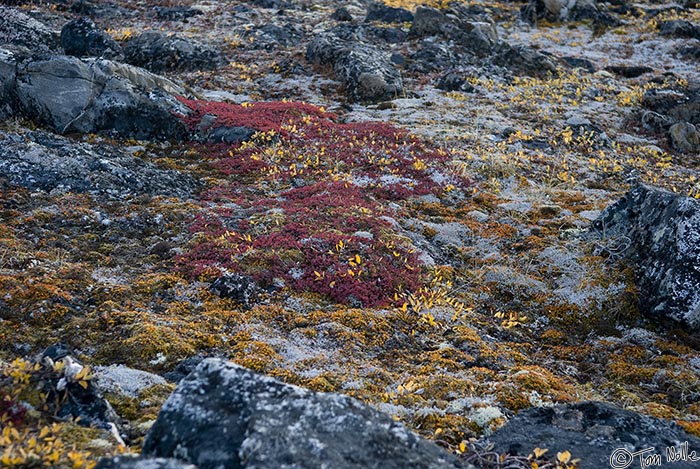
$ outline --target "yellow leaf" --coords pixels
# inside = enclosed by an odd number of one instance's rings
[[[443,434],[443,429],[441,428],[437,428],[435,431],[434,436],[437,436],[441,434],[442,432]]]
[[[465,453],[467,449],[466,441],[462,441],[459,445],[459,452],[461,453]]]
[[[571,454],[568,450],[563,452],[558,452],[557,455],[557,460],[562,463],[565,464],[569,462],[571,458]]]
[[[533,450],[535,457],[535,458],[539,458],[545,454],[547,451],[548,453],[548,449],[543,449],[538,447]]]
[[[79,380],[81,381],[77,381],[79,382],[77,383],[85,389],[89,388],[88,387],[88,382],[83,380]]]
[[[356,254],[354,259],[357,264],[360,264],[361,263],[361,259],[359,255],[357,254]]]

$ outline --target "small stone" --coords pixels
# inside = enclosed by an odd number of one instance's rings
[[[228,298],[239,302],[246,307],[250,307],[258,300],[261,290],[255,281],[249,276],[232,273],[227,273],[213,281],[210,286],[210,290],[221,298]]]
[[[679,151],[695,153],[700,150],[700,133],[694,124],[686,122],[681,122],[672,125],[669,130],[669,137],[673,146]]]

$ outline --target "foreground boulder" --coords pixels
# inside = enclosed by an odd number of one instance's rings
[[[390,60],[388,55],[370,45],[343,39],[329,31],[317,35],[308,46],[306,53],[307,60],[315,65],[330,66],[339,80],[346,86],[349,98],[354,101],[378,101],[395,98],[403,93],[403,84],[400,72]]]
[[[0,50],[0,82],[1,92],[10,99],[16,112],[45,125],[60,133],[76,132],[91,133],[110,131],[125,137],[168,139],[181,139],[187,135],[186,128],[176,114],[188,112],[173,95],[185,95],[185,90],[166,79],[134,67],[107,60],[95,59],[81,59],[65,56],[30,57],[8,50]]]
[[[232,363],[217,359],[205,359],[179,386],[164,405],[143,446],[143,455],[147,457],[174,457],[196,465],[201,469],[228,468],[327,468],[438,469],[461,467],[456,458],[436,445],[419,437],[389,417],[351,398],[335,394],[318,393],[281,383],[271,378],[261,376]]]
[[[660,319],[671,319],[696,331],[700,329],[700,235],[700,201],[643,185],[637,185],[620,200],[606,209],[599,219],[594,222],[593,229],[606,239],[624,240],[624,254],[635,262],[640,296],[640,307],[644,313]]]
[[[488,439],[495,445],[494,451],[513,455],[528,456],[535,448],[548,449],[548,455],[555,455],[559,452],[569,451],[573,458],[580,458],[579,469],[596,469],[611,467],[611,456],[617,468],[638,467],[639,456],[632,456],[633,453],[651,448],[644,456],[659,455],[664,464],[669,461],[668,467],[683,469],[698,468],[698,460],[682,459],[667,461],[667,447],[676,454],[683,450],[686,441],[689,451],[697,451],[700,455],[700,440],[687,433],[674,422],[643,415],[600,402],[583,402],[542,408],[532,408],[522,411]]]

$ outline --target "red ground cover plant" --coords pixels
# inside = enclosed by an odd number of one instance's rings
[[[334,116],[312,105],[301,103],[257,103],[242,105],[183,100],[194,112],[183,119],[193,129],[198,128],[204,115],[214,116],[211,128],[223,126],[246,126],[259,131],[249,142],[201,145],[196,149],[224,179],[204,192],[201,197],[210,206],[193,221],[191,228],[196,240],[179,259],[180,270],[193,277],[218,275],[223,269],[249,274],[265,285],[281,280],[294,290],[320,293],[337,302],[370,307],[388,305],[398,292],[416,290],[423,283],[422,264],[406,238],[398,234],[390,217],[401,215],[401,200],[429,194],[439,196],[457,186],[465,186],[468,182],[447,171],[448,152],[424,141],[402,129],[380,122],[338,123]]]

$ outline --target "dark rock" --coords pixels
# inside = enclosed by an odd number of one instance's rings
[[[184,379],[162,408],[157,420],[145,439],[142,454],[149,457],[177,457],[197,465],[201,469],[228,468],[327,468],[440,469],[463,467],[456,458],[433,443],[419,437],[391,418],[347,396],[314,392],[285,384],[270,378],[255,374],[235,364],[216,359],[205,359],[193,373]]]
[[[25,47],[33,52],[40,53],[58,52],[60,42],[58,33],[52,30],[47,26],[27,15],[15,9],[0,5],[0,45],[10,44]]]
[[[620,76],[627,78],[635,78],[647,73],[650,73],[654,71],[653,68],[646,66],[606,66],[605,70]]]
[[[402,54],[398,53],[394,53],[390,55],[390,60],[393,64],[401,66],[405,64],[406,60],[404,56]]]
[[[410,69],[422,73],[427,73],[442,70],[447,70],[458,67],[462,64],[467,61],[467,58],[455,53],[452,48],[440,41],[430,38],[421,42],[417,50],[411,57]]]
[[[682,57],[696,59],[700,59],[700,46],[687,46],[689,47],[684,47],[679,50],[679,53]]]
[[[494,23],[487,15],[475,15],[463,7],[452,8],[443,12],[432,7],[417,7],[415,18],[408,36],[415,37],[440,36],[448,40],[453,41],[477,56],[485,56],[491,53],[494,47],[498,42],[498,34]]]
[[[271,50],[279,46],[288,47],[298,44],[303,35],[299,28],[291,24],[281,26],[271,23],[269,23],[263,26],[244,33],[243,37],[249,40],[252,46],[258,48],[263,48],[267,50]]]
[[[95,469],[197,469],[197,466],[185,463],[176,459],[164,458],[149,458],[130,456],[118,456],[110,458],[102,458],[95,467]]]
[[[118,43],[105,32],[97,28],[95,24],[90,20],[86,18],[82,18],[68,22],[62,29],[60,37],[62,46],[66,54],[78,57],[96,57],[100,56],[106,58],[120,60],[123,56],[123,52]]]
[[[473,92],[475,88],[467,82],[465,78],[465,74],[453,71],[440,76],[437,83],[437,88],[446,91],[456,91]]]
[[[261,290],[255,281],[249,276],[232,273],[228,273],[213,281],[210,286],[210,290],[221,298],[228,298],[238,302],[246,307],[250,307],[258,300]]]
[[[676,108],[685,103],[689,100],[687,95],[683,92],[671,89],[658,89],[654,88],[646,91],[642,97],[642,106],[645,108],[660,114],[668,114],[672,109]]]
[[[112,146],[77,143],[63,137],[40,131],[29,132],[23,135],[0,131],[0,177],[5,179],[11,184],[34,190],[52,191],[57,190],[80,192],[87,192],[112,198],[122,198],[141,194],[158,195],[187,198],[198,188],[198,183],[190,177],[172,170],[160,169]]]
[[[380,2],[374,2],[369,5],[367,14],[364,21],[369,22],[377,21],[387,23],[401,23],[413,21],[414,15],[408,10],[401,8],[396,8],[388,6]]]
[[[686,122],[679,122],[672,125],[669,129],[669,137],[674,148],[682,152],[697,153],[700,149],[700,133],[694,124]]]
[[[17,110],[27,117],[49,126],[59,132],[72,132],[91,133],[110,131],[126,137],[145,138],[184,138],[187,134],[185,126],[175,114],[189,111],[172,95],[185,95],[184,90],[166,79],[137,68],[101,59],[81,59],[65,56],[54,56],[36,59],[22,60],[14,55],[4,55],[0,53],[0,61],[5,56],[10,64],[15,61],[16,75],[12,81]],[[5,66],[0,64],[0,71]]]
[[[385,27],[369,27],[365,30],[372,36],[388,43],[397,44],[405,42],[407,38],[407,34],[399,28]]]
[[[220,51],[194,40],[177,35],[169,35],[159,31],[147,31],[128,42],[124,49],[125,59],[128,63],[145,68],[153,72],[159,72],[175,70],[210,70],[218,68],[224,64],[225,60]]]
[[[666,462],[666,447],[679,447],[683,442],[687,442],[691,450],[700,450],[700,440],[687,433],[674,422],[643,415],[600,402],[583,402],[558,406],[524,409],[488,439],[494,446],[494,451],[513,455],[528,456],[536,447],[549,449],[548,455],[555,455],[559,452],[570,451],[572,458],[580,458],[579,469],[599,469],[611,466],[611,456],[617,463],[614,467],[634,467],[631,463],[637,464],[638,456],[632,457],[631,453],[654,448],[644,456],[657,454]],[[697,468],[697,462],[678,461],[669,463],[669,467],[684,469]]]
[[[70,11],[75,14],[92,18],[99,18],[102,20],[107,20],[113,18],[121,18],[134,16],[136,12],[110,2],[98,1],[100,2],[95,2],[88,0],[75,0],[70,7]]]
[[[332,67],[336,76],[346,87],[350,99],[354,101],[380,101],[393,98],[403,93],[403,85],[401,75],[389,58],[387,54],[375,48],[371,45],[343,40],[330,31],[317,35],[310,43],[306,52],[306,59],[315,65],[328,66]]]
[[[162,6],[157,6],[153,8],[156,18],[163,20],[178,21],[187,20],[185,19],[204,14],[200,9],[185,6],[172,6],[168,7]]]
[[[561,58],[561,60],[571,67],[576,68],[580,68],[585,70],[590,73],[595,73],[596,69],[595,65],[589,60],[577,57],[566,56]]]
[[[676,123],[688,123],[696,126],[700,125],[700,89],[698,89],[697,84],[693,84],[686,89],[659,89],[653,88],[644,93],[642,100],[642,106],[665,117],[670,122],[669,126]]]
[[[528,4],[522,7],[520,12],[520,16],[522,20],[534,25],[540,20],[546,20],[551,22],[564,21],[582,21],[587,20],[592,22],[594,26],[614,27],[621,24],[619,20],[609,13],[602,9],[602,7],[593,0],[551,0],[547,1],[541,0],[530,0]]]
[[[349,22],[353,21],[353,17],[345,7],[339,7],[332,13],[331,18],[337,21],[345,22]]]
[[[536,50],[531,47],[523,45],[510,46],[509,44],[501,43],[498,48],[498,52],[494,55],[493,60],[494,64],[509,68],[516,73],[536,77],[558,76],[557,64],[558,60],[553,56]]]
[[[172,250],[177,246],[173,243],[168,241],[160,241],[149,249],[149,254],[158,256],[162,259],[166,259],[172,257]]]
[[[672,20],[661,22],[658,27],[662,35],[681,38],[689,38],[700,39],[700,26],[684,20]]]
[[[196,356],[187,358],[179,362],[177,366],[171,371],[164,373],[163,376],[168,381],[177,383],[195,370],[198,365],[204,360],[204,357],[198,355]]]
[[[617,202],[606,209],[592,227],[594,233],[607,238],[617,237],[628,241],[629,247],[622,253],[636,264],[637,283],[639,288],[640,309],[646,314],[657,319],[676,321],[693,330],[700,330],[700,291],[697,287],[700,282],[700,204],[698,200],[643,185],[637,185]]]
[[[256,133],[256,130],[248,127],[242,127],[219,127],[209,131],[206,136],[206,141],[210,142],[225,143],[238,143],[250,140],[252,136]]]
[[[258,7],[272,9],[279,9],[290,8],[293,6],[290,2],[283,0],[252,0],[251,3]]]

